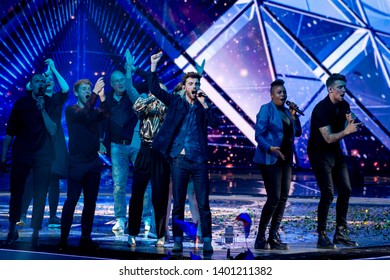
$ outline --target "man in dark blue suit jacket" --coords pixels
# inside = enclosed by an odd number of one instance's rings
[[[201,76],[197,73],[193,72],[186,73],[183,77],[182,82],[185,95],[183,96],[171,94],[160,88],[156,71],[158,61],[161,59],[162,52],[151,56],[151,73],[149,79],[149,86],[151,93],[164,103],[168,108],[167,114],[163,125],[153,142],[153,147],[159,150],[172,159],[172,166],[171,170],[172,178],[172,190],[174,202],[172,213],[174,244],[173,251],[179,252],[183,250],[182,244],[183,238],[183,231],[180,227],[177,221],[184,221],[184,212],[188,181],[191,177],[193,182],[199,209],[202,235],[204,243],[203,248],[203,252],[208,253],[214,252],[211,243],[212,238],[211,225],[211,213],[209,203],[209,197],[210,187],[208,175],[208,147],[207,130],[208,126],[214,127],[218,127],[220,123],[220,119],[216,113],[216,109],[208,101],[205,94],[200,88],[200,80]]]

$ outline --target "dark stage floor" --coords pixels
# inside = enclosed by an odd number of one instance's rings
[[[29,243],[32,231],[29,227],[18,227],[20,237],[14,246],[0,248],[0,259],[46,260],[51,259],[63,260],[92,259],[150,259],[191,259],[191,252],[205,259],[221,260],[226,259],[241,259],[248,247],[256,259],[302,260],[341,259],[390,259],[390,177],[364,177],[364,185],[355,188],[350,202],[349,221],[350,235],[361,245],[356,248],[339,247],[335,250],[320,250],[316,248],[316,212],[319,196],[319,192],[313,175],[309,172],[301,172],[295,171],[289,199],[281,229],[281,238],[291,246],[288,251],[270,250],[272,251],[254,250],[253,246],[262,206],[265,201],[265,192],[260,174],[255,170],[214,170],[210,172],[211,184],[211,206],[213,218],[213,238],[214,254],[204,255],[202,251],[202,244],[195,245],[191,240],[185,240],[183,254],[171,253],[173,241],[168,241],[163,249],[154,247],[156,239],[151,235],[140,234],[137,238],[137,247],[127,248],[127,235],[122,233],[115,235],[111,230],[114,223],[112,185],[110,169],[106,168],[103,173],[100,191],[96,211],[93,239],[100,244],[99,252],[90,252],[80,251],[77,245],[80,234],[80,218],[83,202],[82,197],[77,208],[69,242],[69,249],[65,252],[60,252],[56,247],[60,234],[59,229],[46,227],[48,206],[45,213],[44,226],[40,234],[39,246],[32,248]],[[9,175],[0,174],[0,239],[4,240],[8,231]],[[252,216],[252,225],[249,237],[245,240],[243,225],[235,217],[244,212]],[[224,242],[225,228],[230,225],[234,227],[234,243],[228,247]],[[334,205],[332,205],[329,222],[329,236],[333,237],[334,227]],[[60,212],[66,195],[66,181],[61,181]],[[186,215],[190,221],[191,215],[187,204]],[[32,207],[30,206],[27,218],[31,219]],[[131,176],[127,185],[131,186]],[[130,198],[130,186],[128,192]]]

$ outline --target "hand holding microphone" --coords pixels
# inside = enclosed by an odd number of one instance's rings
[[[197,90],[199,91],[193,91],[193,94],[197,97],[207,97],[207,95],[201,90]]]
[[[365,125],[361,122],[357,123],[355,123],[356,117],[356,115],[350,111],[347,111],[346,114],[346,119],[345,130],[347,133],[348,134],[353,133],[357,131],[359,127]]]
[[[38,96],[44,96],[46,89],[47,88],[43,88],[41,85],[38,89]]]
[[[194,91],[193,93],[194,95],[205,109],[207,109],[209,106],[207,102],[206,101],[207,96],[203,91],[199,89],[198,91]]]
[[[44,102],[45,104],[44,97],[40,95],[39,95],[37,99],[37,103],[36,104],[39,111],[42,111],[44,108]]]
[[[287,103],[285,104],[290,107],[288,108],[294,110],[298,113],[303,116],[305,115],[299,108],[295,103],[288,100],[285,102]]]

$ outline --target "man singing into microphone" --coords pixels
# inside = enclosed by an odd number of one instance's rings
[[[361,123],[355,123],[351,113],[349,104],[344,99],[346,91],[346,77],[340,74],[333,74],[326,80],[326,86],[329,94],[321,101],[317,104],[313,110],[311,120],[311,132],[308,144],[308,156],[318,184],[321,192],[321,196],[318,208],[318,219],[317,223],[318,239],[317,248],[328,249],[335,249],[337,244],[342,244],[348,246],[358,246],[357,242],[353,241],[349,236],[347,226],[347,216],[351,189],[348,171],[340,145],[340,141],[348,135],[357,131],[358,127]],[[326,234],[327,219],[330,205],[334,198],[334,186],[338,187],[338,196],[336,206],[336,230],[332,243]]]
[[[159,87],[157,72],[157,64],[161,58],[162,54],[161,52],[151,56],[151,74],[149,78],[149,86],[151,93],[168,106],[166,118],[159,132],[154,139],[152,146],[171,158],[172,192],[174,201],[172,213],[174,245],[172,251],[180,253],[183,249],[183,231],[176,222],[178,220],[184,221],[185,203],[189,179],[192,178],[198,204],[200,217],[202,235],[204,243],[203,248],[203,253],[213,253],[213,248],[211,244],[212,239],[211,214],[209,203],[209,197],[210,187],[208,173],[208,149],[207,130],[208,126],[214,127],[218,127],[220,123],[220,119],[216,113],[215,107],[209,102],[204,93],[200,88],[200,80],[201,76],[197,73],[193,72],[186,73],[182,79],[182,87],[185,92],[183,97],[176,94],[170,94]]]
[[[46,98],[43,94],[45,90],[46,78],[41,74],[34,74],[30,82],[31,88],[31,94],[22,97],[16,101],[12,109],[10,117],[7,124],[6,133],[3,144],[1,163],[2,167],[6,165],[7,154],[12,143],[12,160],[10,176],[10,187],[9,232],[4,243],[11,246],[19,236],[15,228],[16,222],[19,221],[21,209],[22,197],[26,181],[31,169],[33,173],[33,207],[31,227],[33,228],[31,243],[34,246],[38,244],[38,235],[39,231],[42,227],[42,223],[46,198],[50,180],[51,163],[54,158],[54,149],[51,137],[57,132],[57,125],[50,117],[46,111],[48,102],[45,103]]]

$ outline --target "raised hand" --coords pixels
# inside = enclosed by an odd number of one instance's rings
[[[131,67],[134,64],[135,58],[130,52],[129,50],[126,50],[125,55],[126,59],[126,63],[130,65]]]
[[[162,56],[162,51],[158,52],[158,53],[151,56],[151,66],[150,70],[151,72],[155,72],[157,68],[157,64],[161,58]]]
[[[55,66],[54,61],[51,59],[46,59],[45,62],[46,65],[48,65],[48,68],[46,72],[44,73],[48,75],[50,74],[56,69]]]
[[[104,95],[104,87],[105,83],[104,82],[103,77],[100,77],[95,84],[93,92],[94,92],[100,96]]]
[[[129,50],[126,50],[125,54],[126,62],[125,66],[126,70],[129,70],[134,71],[135,69],[134,63],[135,61],[135,57],[131,54]]]
[[[200,66],[197,62],[196,65],[196,70],[198,74],[202,76],[204,72],[205,62],[206,62],[205,59],[202,61],[202,63]]]
[[[151,63],[153,64],[157,64],[161,58],[163,53],[162,52],[161,50],[159,53],[158,51],[158,53],[151,56]]]

